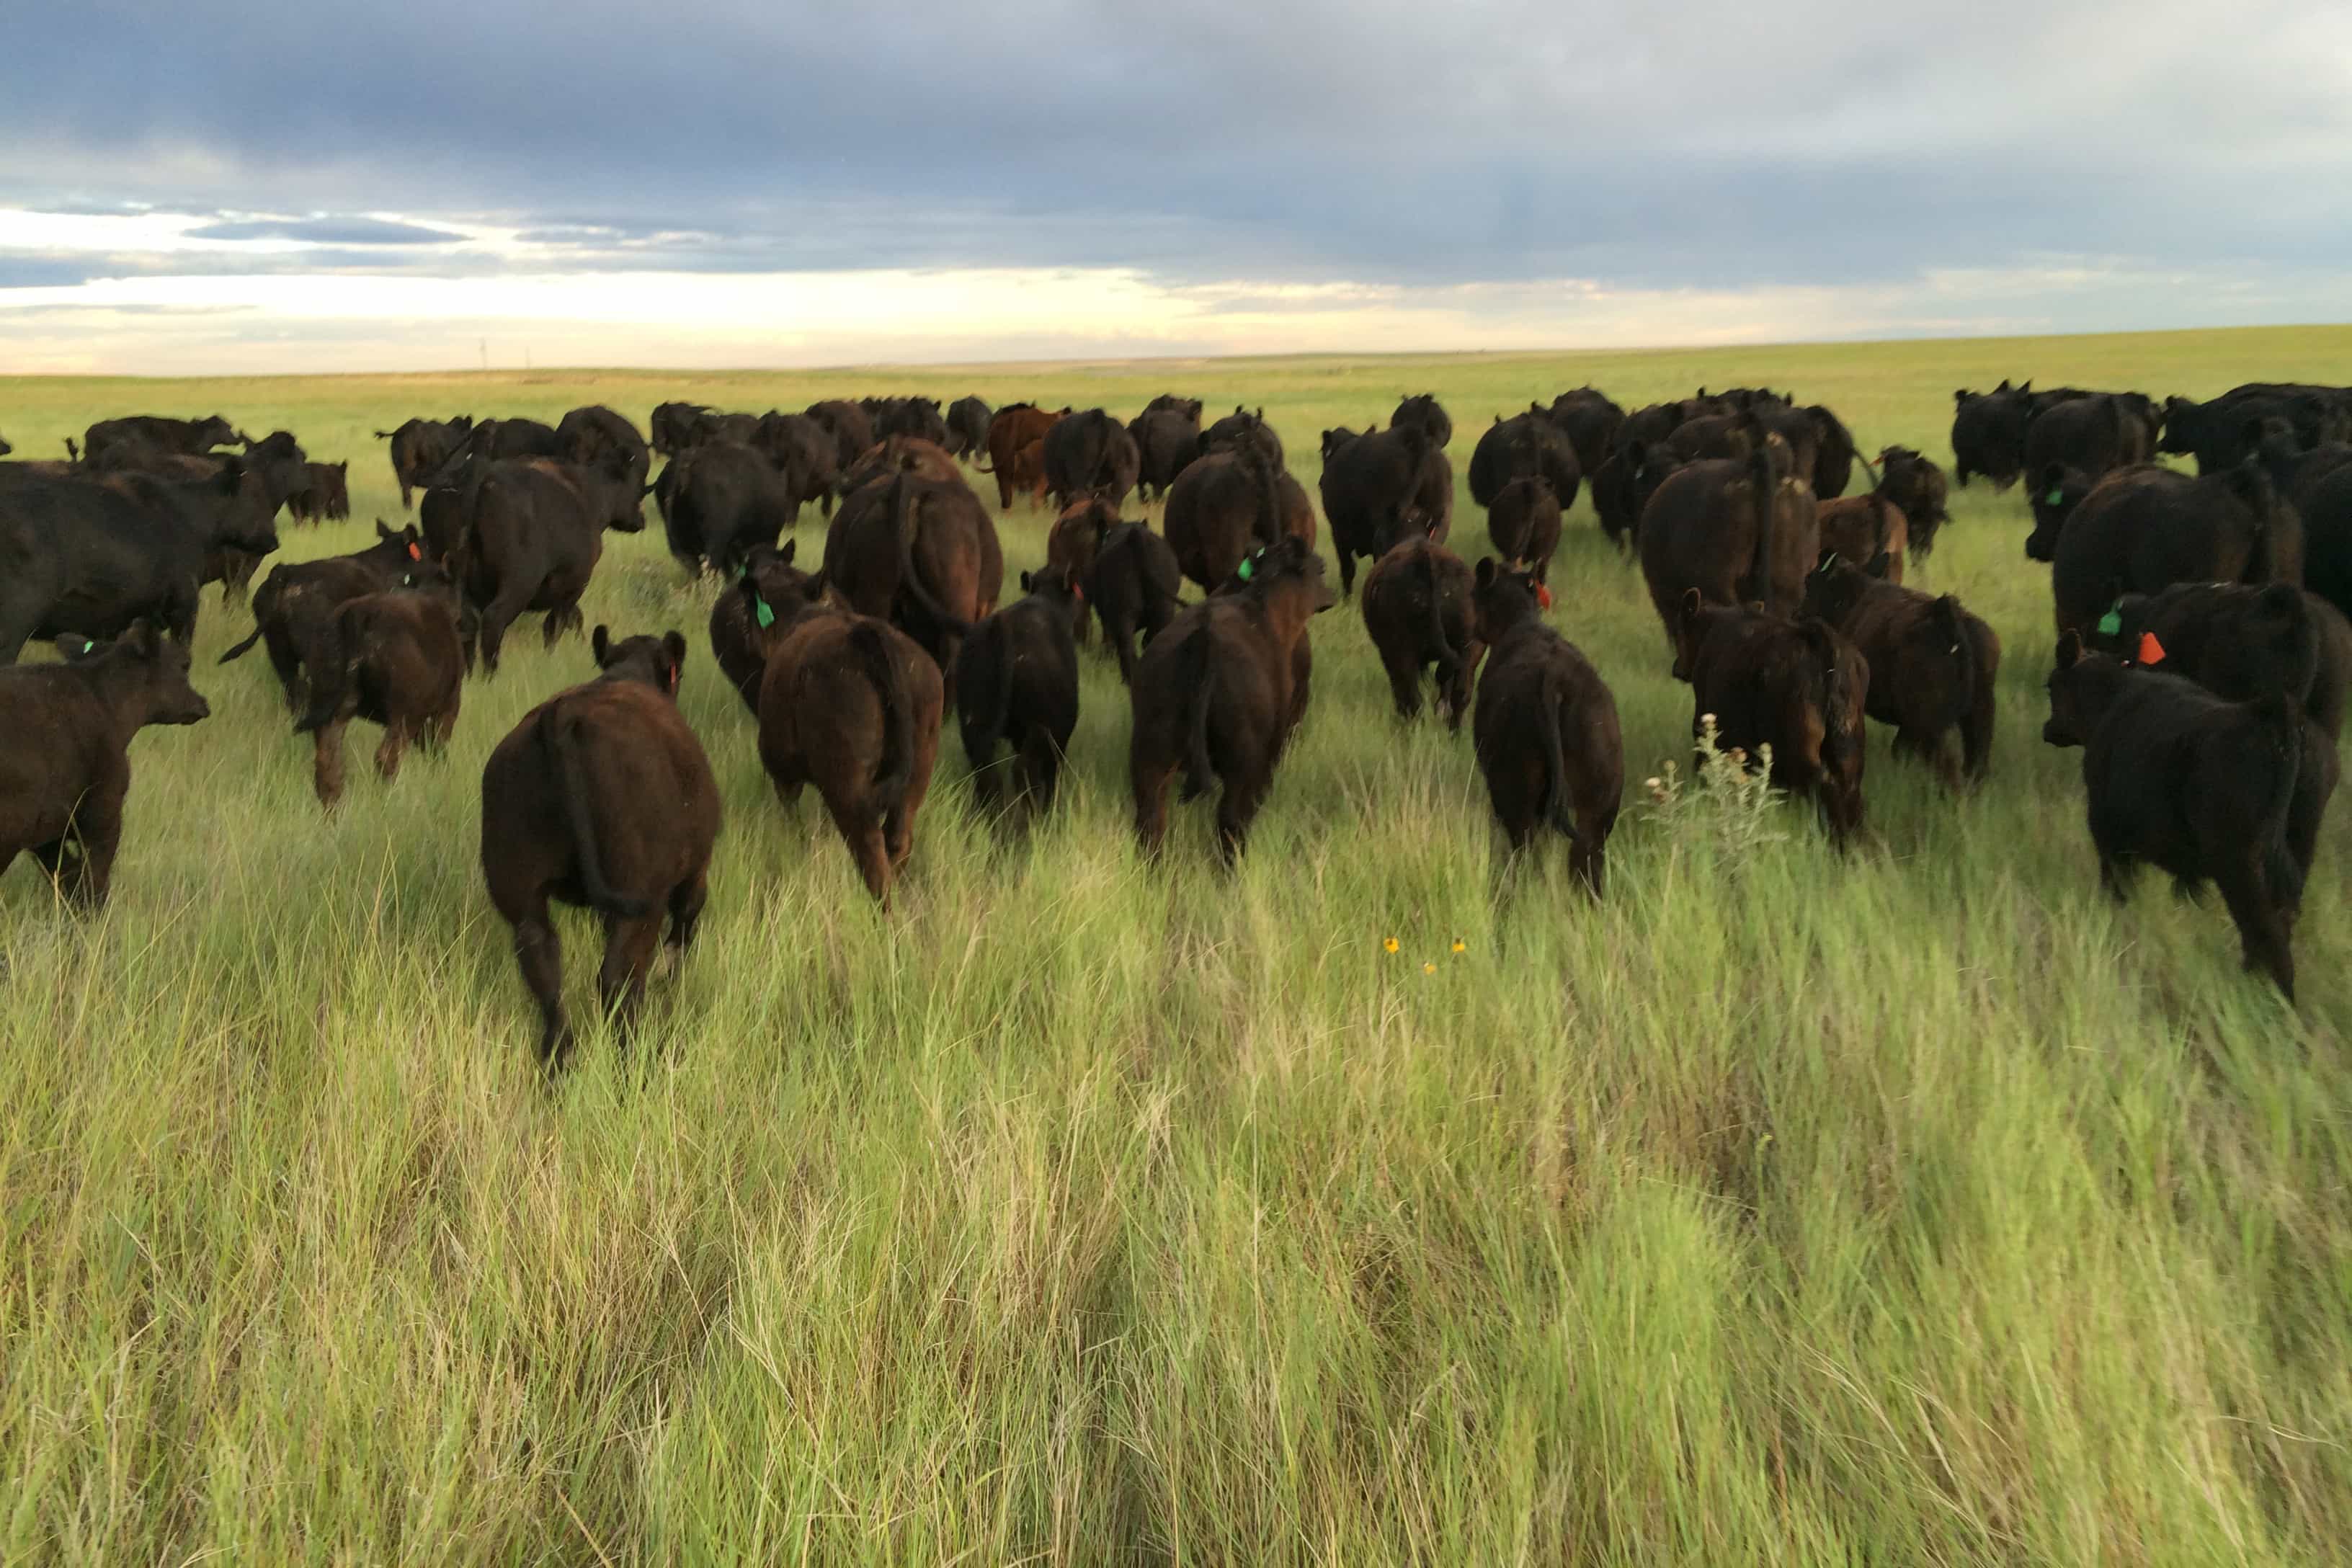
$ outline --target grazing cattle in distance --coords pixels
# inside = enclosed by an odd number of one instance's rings
[[[1098,406],[1060,418],[1048,427],[1043,438],[1046,495],[1058,507],[1066,507],[1090,495],[1102,498],[1117,508],[1133,488],[1140,463],[1135,442],[1123,425]]]
[[[668,552],[691,576],[709,569],[730,576],[755,546],[773,547],[797,510],[789,479],[761,453],[730,441],[702,444],[672,459],[664,473],[662,512]]]
[[[1477,759],[1495,812],[1515,855],[1528,847],[1539,829],[1548,825],[1570,840],[1571,871],[1597,900],[1604,892],[1606,847],[1620,811],[1622,790],[1622,742],[1613,694],[1583,653],[1543,622],[1538,610],[1547,593],[1531,576],[1482,559],[1476,569],[1474,590],[1474,636],[1488,647],[1485,670],[1478,683],[1473,732]]]
[[[1136,643],[1139,633],[1146,647],[1170,625],[1181,606],[1179,595],[1182,579],[1174,553],[1165,540],[1140,522],[1120,522],[1102,533],[1082,584],[1087,606],[1097,619],[1118,661],[1122,683],[1132,685],[1138,652]]]
[[[1588,386],[1559,395],[1549,407],[1552,422],[1570,442],[1582,475],[1594,475],[1614,448],[1628,415],[1623,408],[1597,389]]]
[[[236,503],[245,478],[239,458],[226,455],[213,467],[198,462],[206,477],[185,480],[129,472],[99,479],[26,479],[0,486],[0,665],[13,664],[27,639],[71,634],[102,640],[123,635],[136,620],[148,619],[184,644],[194,638],[206,552],[228,547],[263,554],[277,549],[278,537],[267,513]]]
[[[482,782],[480,858],[491,902],[513,931],[518,963],[541,1016],[540,1058],[551,1071],[568,1066],[574,1042],[562,1004],[560,942],[548,909],[551,901],[592,909],[602,918],[605,938],[597,986],[601,1005],[624,1031],[632,1026],[667,913],[669,944],[682,960],[706,902],[709,861],[721,825],[722,801],[703,748],[676,707],[687,643],[677,631],[613,642],[601,624],[591,640],[600,676],[559,693],[531,710],[499,743],[485,766]]]
[[[1802,612],[1834,627],[1860,650],[1870,670],[1864,710],[1870,718],[1896,728],[1894,749],[1928,763],[1948,788],[1982,780],[1989,769],[1994,731],[2000,641],[1990,626],[1948,595],[1934,597],[1884,580],[1887,561],[1883,554],[1864,568],[1845,560],[1829,559],[1808,578]],[[1958,736],[1959,754],[1956,762],[1946,737]]]
[[[472,416],[460,416],[445,422],[413,417],[391,431],[376,430],[376,438],[388,440],[390,459],[399,487],[403,510],[412,507],[414,490],[427,488],[433,476],[442,469],[473,429]]]
[[[972,625],[994,610],[1003,587],[1003,563],[1001,542],[983,504],[959,479],[940,480],[904,468],[887,484],[869,485],[853,493],[835,515],[826,541],[823,576],[847,605],[861,614],[887,620],[905,630],[945,671],[953,669],[957,647]]]
[[[1636,439],[1622,444],[1592,473],[1591,492],[1595,512],[1604,534],[1622,550],[1637,534],[1641,518],[1650,500],[1665,479],[1683,466],[1664,442],[1653,443]]]
[[[1199,399],[1182,399],[1164,395],[1157,398],[1129,426],[1139,453],[1136,494],[1144,502],[1166,491],[1201,451],[1201,417],[1203,406]]]
[[[78,635],[58,639],[64,663],[0,668],[0,732],[9,739],[0,749],[0,872],[28,852],[70,903],[86,910],[101,907],[109,896],[131,773],[127,749],[136,731],[149,724],[192,724],[209,717],[208,704],[188,685],[189,654],[184,642],[166,640],[144,620],[135,621],[114,642],[96,644]]]
[[[2244,968],[2266,971],[2291,1002],[2295,986],[2291,938],[2326,805],[2338,777],[2334,747],[2284,690],[2245,702],[2227,701],[2186,679],[2085,651],[2071,631],[2060,642],[2043,739],[2053,746],[2083,748],[2088,818],[2103,885],[2118,904],[2127,901],[2138,864],[2148,861],[2174,877],[2177,890],[2191,895],[2210,880],[2218,885],[2242,939]]]
[[[1990,480],[1998,491],[2009,489],[2024,471],[2024,436],[2033,414],[2030,383],[2013,388],[2006,379],[1990,394],[1957,389],[1951,442],[1956,459],[1952,481],[1965,489],[1972,476],[1981,475]]]
[[[1248,553],[1288,533],[1312,547],[1315,540],[1315,513],[1302,485],[1265,457],[1263,446],[1244,441],[1238,448],[1207,453],[1186,469],[1171,491],[1163,521],[1166,540],[1184,575],[1208,591],[1226,583]]]
[[[709,630],[715,660],[756,721],[759,710],[759,693],[768,658],[803,616],[827,605],[827,590],[821,577],[798,570],[793,564],[797,541],[786,541],[780,551],[761,546],[751,551],[731,590],[719,593],[711,613]]]
[[[1433,671],[1440,710],[1451,730],[1457,730],[1470,702],[1473,681],[1482,651],[1472,605],[1472,571],[1455,554],[1425,537],[1409,537],[1376,561],[1366,580],[1362,610],[1367,628],[1389,680],[1397,714],[1411,721],[1421,710],[1423,670]]]
[[[396,776],[403,755],[412,742],[437,752],[455,730],[466,669],[453,585],[443,569],[418,563],[395,590],[356,596],[341,604],[327,620],[315,649],[308,709],[294,729],[314,737],[314,791],[321,805],[332,810],[344,789],[343,735],[353,718],[378,724],[384,730],[375,758],[379,776],[388,782]]]
[[[1874,490],[1879,497],[1895,504],[1904,515],[1907,541],[1912,551],[1923,558],[1931,553],[1935,538],[1942,526],[1949,521],[1948,483],[1943,469],[1915,449],[1897,446],[1882,448],[1877,459],[1881,473]]]
[[[2282,582],[2263,585],[2201,583],[2178,584],[2155,595],[2127,594],[2084,641],[2096,649],[2194,680],[2229,701],[2251,700],[2274,691],[2294,699],[2333,744],[2341,735],[2347,690],[2352,690],[2352,624],[2326,599]]]
[[[1637,536],[1641,564],[1653,603],[1672,641],[1685,591],[1696,588],[1711,605],[1761,603],[1776,615],[1792,615],[1802,597],[1804,577],[1819,560],[1817,512],[1809,487],[1784,475],[1785,450],[1771,444],[1743,460],[1709,459],[1688,464],[1663,480],[1645,509]]]
[[[987,431],[994,415],[989,405],[977,395],[968,395],[953,402],[948,408],[944,422],[947,439],[943,444],[951,455],[962,460],[974,460],[986,450]]]
[[[477,637],[486,670],[497,673],[505,632],[521,613],[544,611],[543,643],[550,647],[565,630],[579,628],[583,619],[579,604],[603,552],[603,535],[607,529],[632,533],[644,527],[636,489],[621,467],[594,470],[543,458],[491,462],[467,489],[455,573],[468,606],[478,617]]]
[[[1277,471],[1286,466],[1285,449],[1279,436],[1265,419],[1263,408],[1252,411],[1237,405],[1233,414],[1215,421],[1202,434],[1201,455],[1240,450],[1244,447],[1255,448]]]
[[[255,631],[221,655],[219,664],[232,663],[262,641],[290,710],[299,714],[306,710],[309,672],[318,661],[328,625],[340,605],[363,595],[389,591],[427,564],[415,527],[392,531],[378,520],[376,542],[353,554],[275,566],[253,597]]]
[[[1840,850],[1864,824],[1864,714],[1873,671],[1853,642],[1817,617],[1793,621],[1751,609],[1709,605],[1696,587],[1686,591],[1677,610],[1675,675],[1694,686],[1693,736],[1698,738],[1712,717],[1719,746],[1753,763],[1769,747],[1771,783],[1793,796],[1814,799]]]
[[[1043,815],[1054,805],[1061,765],[1079,712],[1079,682],[1073,626],[1084,593],[1067,566],[1050,564],[1020,579],[1025,596],[982,620],[959,650],[953,680],[961,741],[971,769],[974,791],[982,808],[993,810],[1001,795],[997,753],[1000,744],[1012,747],[1011,805],[1014,810]]]
[[[1187,609],[1144,651],[1131,687],[1133,711],[1129,764],[1137,834],[1145,854],[1156,857],[1165,838],[1168,792],[1177,771],[1185,773],[1184,800],[1198,798],[1215,781],[1223,785],[1216,818],[1220,853],[1227,866],[1238,858],[1288,739],[1307,706],[1311,664],[1308,622],[1337,601],[1325,580],[1323,563],[1304,542],[1287,535],[1248,556],[1236,569],[1239,586]],[[1253,465],[1266,472],[1262,452]]]
[[[771,654],[759,695],[759,754],[782,806],[792,810],[804,786],[814,783],[868,891],[887,910],[894,882],[911,853],[914,826],[931,778],[945,702],[940,669],[920,646],[893,626],[867,616],[818,612],[803,616]]]
[[[1528,411],[1507,418],[1499,417],[1482,434],[1472,454],[1467,477],[1473,502],[1489,510],[1505,486],[1515,479],[1537,474],[1549,479],[1563,510],[1572,507],[1583,475],[1575,447],[1541,405],[1531,404]]]
[[[1551,481],[1539,474],[1517,477],[1504,486],[1488,509],[1488,535],[1504,563],[1528,572],[1539,583],[1547,583],[1549,564],[1559,541],[1563,524],[1562,505]]]
[[[1325,431],[1320,487],[1326,520],[1338,562],[1343,597],[1352,596],[1357,556],[1377,561],[1409,536],[1423,533],[1443,541],[1442,520],[1422,511],[1419,501],[1426,464],[1433,455],[1443,459],[1423,423],[1410,422],[1355,436],[1343,431]]]
[[[1029,403],[1017,403],[998,410],[991,423],[987,443],[990,463],[980,470],[995,474],[1000,490],[1000,510],[1010,510],[1016,490],[1034,490],[1033,505],[1044,504],[1043,440],[1055,425],[1071,412],[1066,407],[1057,412],[1043,410]],[[1040,447],[1034,463],[1027,459],[1027,450],[1033,444]]]
[[[2300,519],[2280,500],[2260,462],[2250,460],[2238,468],[2195,479],[2152,466],[2120,470],[2095,486],[2067,519],[2050,554],[2056,630],[2089,631],[2125,593],[2155,593],[2185,582],[2302,584],[2304,551]]]
[[[217,414],[195,420],[148,416],[130,416],[100,421],[87,427],[82,444],[81,461],[98,466],[128,451],[142,449],[155,454],[202,457],[219,447],[245,440],[224,416]]]

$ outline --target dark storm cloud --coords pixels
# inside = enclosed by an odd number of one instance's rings
[[[278,239],[331,246],[394,246],[448,244],[465,237],[457,232],[401,222],[363,217],[321,217],[306,219],[248,219],[216,222],[185,231],[188,239],[230,241]]]
[[[2339,7],[2249,0],[2227,18],[2179,0],[1979,0],[1900,6],[1863,0],[1717,0],[1648,8],[1583,4],[1104,5],[1067,0],[776,6],[750,0],[663,9],[578,0],[560,11],[424,0],[406,7],[320,8],[303,0],[256,0],[221,12],[104,0],[18,18],[0,66],[0,200],[148,202],[177,211],[395,210],[439,222],[518,225],[557,268],[783,270],[865,267],[1134,266],[1174,284],[1224,278],[1435,282],[1577,275],[1646,286],[1863,281],[2076,253],[2183,266],[2336,261],[2352,242],[2352,205],[2332,198],[2352,174],[2351,26]],[[344,246],[430,243],[320,219],[269,226],[270,235]]]

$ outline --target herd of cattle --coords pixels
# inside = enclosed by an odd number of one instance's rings
[[[1049,809],[1078,711],[1080,646],[1098,629],[1130,693],[1134,830],[1157,853],[1178,776],[1185,801],[1215,788],[1222,854],[1238,856],[1310,696],[1312,618],[1354,590],[1401,715],[1472,716],[1475,758],[1514,850],[1552,827],[1596,898],[1623,788],[1622,742],[1609,684],[1544,617],[1563,514],[1588,483],[1601,529],[1636,556],[1699,731],[1817,806],[1841,847],[1862,823],[1865,715],[1958,790],[1990,769],[2000,643],[1957,599],[1904,586],[1906,558],[1928,553],[1947,516],[1947,476],[1921,452],[1890,446],[1869,459],[1831,409],[1749,387],[1626,410],[1590,386],[1494,422],[1474,443],[1466,479],[1495,552],[1473,564],[1453,551],[1452,419],[1431,395],[1405,397],[1384,426],[1323,432],[1320,503],[1339,594],[1326,582],[1317,511],[1263,413],[1162,395],[1138,415],[887,397],[756,416],[664,403],[646,436],[610,408],[579,407],[552,426],[530,419],[413,419],[380,436],[415,521],[349,555],[274,566],[250,600],[254,628],[222,662],[263,645],[299,731],[315,736],[314,790],[330,808],[343,792],[343,732],[354,719],[382,726],[379,772],[451,735],[468,674],[496,671],[512,623],[538,612],[548,645],[575,626],[608,531],[640,531],[650,496],[683,569],[721,581],[708,630],[714,658],[756,721],[761,762],[788,807],[813,784],[873,896],[884,902],[910,852],[946,713],[954,710],[980,802],[1022,819]],[[2352,652],[2352,391],[2258,384],[2207,403],[2007,384],[1956,395],[1954,479],[2029,484],[2032,558],[2051,563],[2058,641],[2045,740],[2083,749],[2090,825],[2104,882],[2120,900],[2138,862],[2221,889],[2246,956],[2293,995],[2290,934],[2331,792]],[[208,716],[187,675],[202,585],[235,605],[278,541],[276,520],[346,516],[345,465],[312,463],[289,431],[251,439],[225,420],[135,417],[94,424],[64,460],[0,462],[0,665],[35,637],[57,639],[63,660],[0,671],[0,868],[28,850],[73,901],[107,896],[136,729]],[[558,1065],[570,1050],[551,900],[593,908],[606,929],[600,991],[608,1010],[632,1010],[659,941],[684,950],[699,918],[722,803],[703,748],[674,702],[688,647],[678,632],[616,638],[593,628],[597,678],[542,701],[497,747],[483,774],[482,867],[542,1016],[541,1055]],[[1053,508],[1045,563],[1003,604],[1003,552],[961,463],[996,480],[998,507]],[[783,536],[813,502],[827,523],[816,571]],[[1120,516],[1128,497],[1165,499],[1160,527]],[[2152,462],[2158,452],[2194,456],[2195,477]]]

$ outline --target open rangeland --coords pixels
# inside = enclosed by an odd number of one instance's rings
[[[2298,1563],[2338,1559],[2352,1537],[2352,826],[2330,816],[2296,931],[2298,1003],[2246,973],[2219,900],[2106,900],[2085,826],[2080,753],[2042,743],[2053,648],[2048,568],[2025,559],[2026,497],[1976,483],[1907,584],[1959,596],[2003,642],[1990,776],[1962,795],[1870,729],[1867,826],[1840,857],[1807,809],[1643,786],[1672,756],[1688,781],[1691,708],[1637,567],[1603,540],[1580,493],[1549,568],[1548,616],[1614,689],[1629,776],[1601,904],[1571,879],[1561,842],[1509,871],[1465,729],[1401,721],[1353,599],[1313,621],[1313,697],[1235,872],[1221,870],[1208,807],[1178,805],[1156,863],[1137,851],[1127,781],[1129,701],[1099,638],[1081,648],[1082,705],[1056,806],[1022,836],[983,817],[950,740],[887,912],[870,899],[818,801],[777,806],[749,712],[709,653],[713,578],[693,584],[649,530],[606,539],[583,623],[688,638],[679,707],[708,751],[727,810],[696,949],[655,981],[629,1049],[595,1014],[594,926],[561,912],[576,1066],[551,1086],[535,1066],[536,1017],[477,858],[482,763],[523,712],[595,671],[584,637],[543,650],[528,617],[493,679],[469,679],[453,739],[384,783],[361,766],[329,815],[266,658],[214,663],[253,621],[206,589],[192,679],[212,717],[141,732],[110,907],[78,917],[27,859],[0,883],[0,1562]],[[671,396],[756,412],[873,391],[1135,411],[1162,391],[1265,409],[1310,496],[1324,429],[1385,422],[1402,395],[1433,391],[1454,417],[1454,549],[1486,552],[1466,460],[1491,419],[1589,381],[1630,407],[1705,385],[1769,384],[1837,409],[1868,454],[1899,442],[1948,464],[1953,390],[2014,378],[2207,396],[2242,380],[2347,380],[2352,328],[1664,353],[1147,363],[752,374],[563,373],[196,382],[0,382],[0,433],[34,458],[107,414],[214,412],[350,465],[351,521],[282,529],[284,561],[355,549],[404,517],[379,430],[412,415],[560,415],[595,401],[637,420]],[[1000,518],[1010,604],[1052,521],[1021,498]],[[794,532],[810,565],[824,535],[814,507]]]

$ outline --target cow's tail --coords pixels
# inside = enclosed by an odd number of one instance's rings
[[[862,617],[848,629],[848,646],[873,688],[883,717],[883,752],[877,760],[869,796],[870,809],[878,815],[895,810],[903,800],[912,777],[915,746],[913,701],[889,643],[889,632],[883,623]]]
[[[913,475],[903,470],[893,482],[892,522],[899,557],[900,584],[940,627],[960,636],[971,633],[972,623],[958,616],[940,604],[919,569],[914,552],[919,520],[919,498],[913,496]]]
[[[559,704],[541,718],[539,740],[548,760],[579,869],[581,888],[588,903],[601,912],[622,918],[642,918],[652,910],[650,901],[627,897],[611,887],[605,878],[591,806],[587,774],[574,722]]]
[[[1579,840],[1566,765],[1561,709],[1566,697],[1559,670],[1547,668],[1538,684],[1539,723],[1548,770],[1546,814],[1555,828],[1573,844]]]
[[[2268,472],[2256,456],[2240,464],[2231,472],[2230,488],[2248,511],[2252,521],[2252,536],[2248,542],[2246,563],[2240,581],[2252,584],[2268,584],[2278,577],[2277,550],[2278,497]]]
[[[1818,674],[1817,695],[1822,707],[1823,737],[1822,744],[1822,763],[1861,752],[1865,742],[1860,725],[1859,704],[1853,700],[1853,673],[1837,637],[1826,623],[1809,616],[1798,624],[1811,656],[1810,662]]]
[[[270,583],[265,582],[263,587],[255,596],[253,606],[256,621],[255,628],[246,638],[226,650],[215,662],[225,665],[238,658],[249,651],[262,637],[274,611],[276,595],[269,594]]]
[[[2272,899],[2291,909],[2300,904],[2305,876],[2291,847],[2289,831],[2293,805],[2305,765],[2305,721],[2300,705],[2286,693],[2273,689],[2252,703],[2263,736],[2242,761],[2261,787],[2262,814],[2256,827],[2265,881]]]
[[[1768,448],[1759,445],[1748,458],[1748,478],[1754,509],[1754,553],[1741,595],[1745,602],[1769,602],[1779,486]]]
[[[1283,534],[1279,489],[1272,461],[1255,441],[1241,443],[1241,454],[1250,474],[1255,493],[1256,503],[1254,531],[1261,544],[1269,546],[1278,542]]]
[[[355,627],[346,626],[346,612],[339,609],[318,626],[314,637],[303,652],[303,664],[310,689],[309,709],[294,724],[295,734],[311,733],[332,721],[342,707],[355,674],[355,653],[362,641]]]

